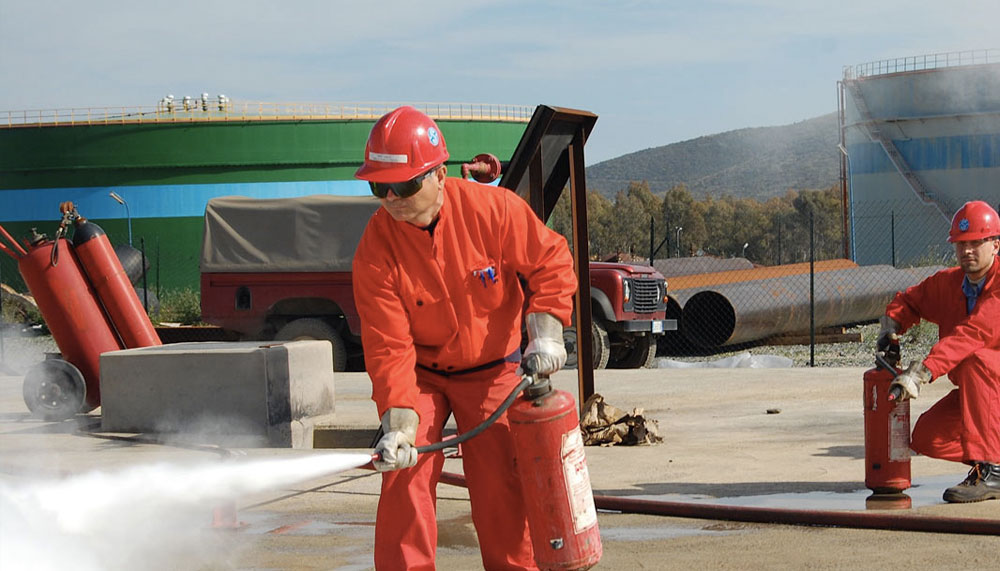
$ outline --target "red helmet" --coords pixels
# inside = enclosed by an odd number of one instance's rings
[[[391,183],[408,181],[445,162],[449,157],[444,138],[436,124],[430,117],[410,106],[404,106],[396,109],[380,118],[372,128],[366,145],[364,163],[355,173],[356,178],[373,182]]]
[[[979,240],[996,236],[1000,236],[1000,220],[997,213],[990,205],[983,201],[971,201],[964,204],[953,217],[948,242]]]

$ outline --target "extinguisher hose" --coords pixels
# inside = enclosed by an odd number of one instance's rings
[[[417,447],[418,454],[437,451],[446,448],[456,446],[478,435],[494,423],[513,403],[521,392],[533,385],[539,385],[548,381],[547,377],[541,377],[535,372],[537,368],[537,361],[528,356],[521,364],[521,369],[523,373],[521,380],[492,414],[476,427],[459,435],[447,438],[435,443]],[[380,459],[380,454],[376,453],[372,455],[373,461]],[[381,437],[382,432],[380,428],[376,440]]]
[[[899,376],[898,371],[887,361],[882,353],[876,351],[875,356],[876,365],[886,370],[893,374],[894,379]],[[888,397],[888,401],[894,401],[899,399],[902,394],[902,387],[898,385],[891,387]]]
[[[515,401],[519,394],[533,382],[533,376],[525,374],[522,378],[520,382],[511,392],[495,411],[485,420],[473,429],[456,436],[444,439],[439,442],[417,447],[417,452],[420,454],[436,451],[449,447],[455,446],[478,435],[495,422],[511,405]]]

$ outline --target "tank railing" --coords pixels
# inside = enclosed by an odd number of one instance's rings
[[[844,79],[855,79],[870,76],[960,66],[996,63],[1000,62],[1000,49],[984,49],[921,55],[882,60],[844,67]]]
[[[528,122],[534,112],[535,106],[474,103],[358,103],[354,102],[334,103],[301,103],[235,102],[222,96],[216,98],[163,99],[154,106],[95,107],[41,110],[0,111],[0,127],[86,125],[174,122],[251,121],[356,119],[373,120],[403,104],[412,105],[438,120],[472,120],[518,122]]]

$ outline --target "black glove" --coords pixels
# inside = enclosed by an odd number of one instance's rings
[[[882,355],[886,362],[893,367],[897,366],[901,359],[900,347],[898,339],[898,334],[899,324],[894,320],[887,316],[882,316],[880,321],[881,327],[876,343],[877,352]]]

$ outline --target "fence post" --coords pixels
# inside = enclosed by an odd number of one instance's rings
[[[143,292],[143,302],[145,313],[149,314],[148,286],[147,282],[146,257],[144,238],[140,238],[141,264],[142,270]]]
[[[782,265],[782,228],[783,224],[779,221],[777,231],[777,258],[776,265]]]
[[[3,294],[0,290],[0,370],[2,370],[5,362],[5,350],[4,339],[6,328],[3,313]],[[2,264],[0,264],[0,284],[2,284]]]
[[[810,252],[809,256],[810,262],[810,367],[815,367],[815,275],[814,220],[814,212],[810,208],[810,215],[809,219],[810,223]]]
[[[650,219],[649,234],[649,265],[653,267],[654,255],[654,219],[651,215]]]
[[[894,209],[891,212],[890,224],[891,232],[891,259],[893,268],[896,268],[896,257],[895,236]]]

